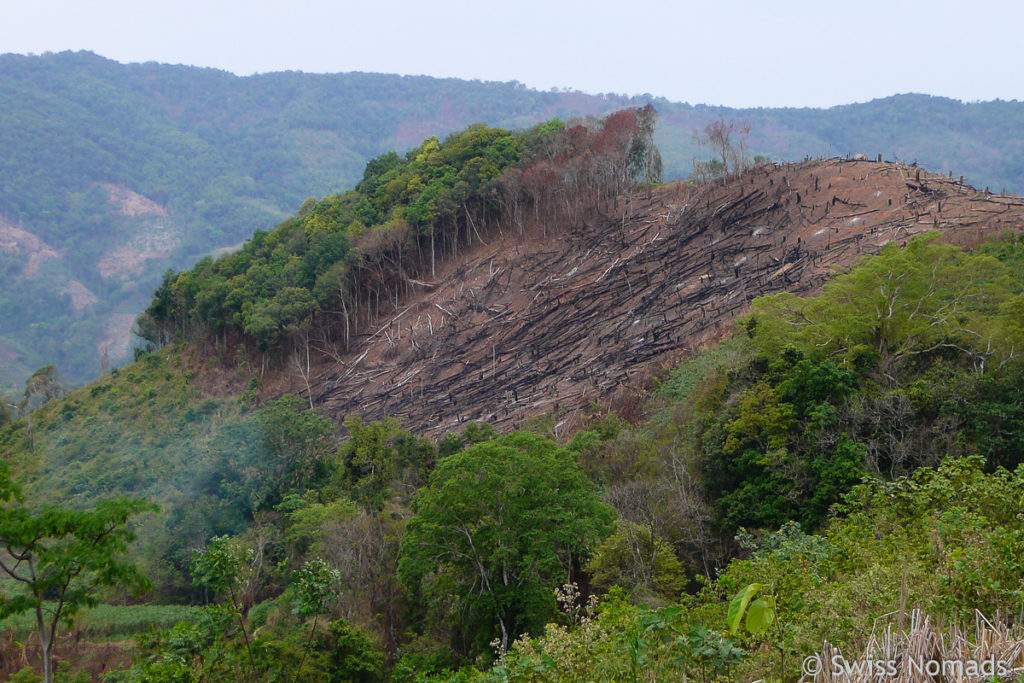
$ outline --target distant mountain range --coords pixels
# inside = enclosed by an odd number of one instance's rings
[[[18,386],[38,365],[56,363],[67,382],[82,382],[129,355],[129,329],[165,270],[188,267],[201,255],[232,246],[294,213],[305,198],[345,190],[360,179],[365,161],[391,149],[403,151],[430,135],[442,136],[478,120],[502,127],[521,127],[552,117],[597,115],[626,106],[652,102],[661,114],[656,136],[669,178],[687,176],[699,151],[692,134],[718,118],[750,125],[749,152],[784,160],[859,153],[919,163],[935,171],[950,172],[979,187],[1024,191],[1024,103],[999,101],[967,104],[926,95],[903,95],[827,109],[738,109],[674,103],[659,98],[534,91],[520,84],[358,73],[323,75],[289,72],[240,77],[222,71],[151,63],[124,65],[84,51],[38,56],[0,55],[0,348],[0,388]]]

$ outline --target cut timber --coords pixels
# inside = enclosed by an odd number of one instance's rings
[[[542,413],[557,413],[556,424],[575,418],[594,401],[606,401],[642,381],[646,374],[729,332],[734,317],[744,313],[752,298],[774,292],[814,293],[837,266],[846,267],[889,242],[903,244],[914,234],[937,228],[947,239],[967,246],[1024,226],[1024,208],[1019,198],[992,196],[917,168],[884,162],[831,159],[774,167],[759,167],[727,181],[699,187],[676,184],[655,189],[649,201],[639,193],[618,203],[627,209],[540,237],[494,236],[456,263],[438,264],[436,282],[421,284],[396,315],[383,317],[368,329],[376,331],[354,339],[343,364],[323,357],[310,378],[310,398],[339,420],[354,412],[373,420],[393,413],[417,433],[439,435],[469,420],[487,420],[504,431]],[[399,324],[401,335],[389,334]],[[850,213],[829,213],[841,207]]]

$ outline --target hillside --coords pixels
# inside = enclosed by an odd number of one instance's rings
[[[277,351],[258,352],[255,342],[222,331],[209,339],[206,325],[191,325],[194,335],[44,407],[43,459],[29,461],[38,489],[79,504],[126,489],[182,505],[200,489],[218,509],[228,504],[209,482],[230,475],[229,440],[258,438],[260,427],[243,427],[248,436],[229,435],[261,405],[272,405],[283,393],[296,393],[339,427],[351,415],[373,420],[396,416],[413,434],[440,437],[473,421],[485,421],[506,432],[543,416],[557,432],[572,434],[599,404],[633,417],[650,380],[711,342],[733,333],[733,318],[745,314],[753,298],[775,292],[815,293],[831,275],[889,243],[904,244],[913,235],[932,230],[961,246],[1024,229],[1024,201],[986,193],[917,167],[880,162],[831,159],[758,167],[722,183],[693,187],[678,183],[622,194],[612,205],[618,216],[598,215],[581,224],[564,223],[545,234],[539,225],[524,235],[494,230],[459,256],[440,261],[434,282],[417,281],[398,302],[357,316],[348,352],[334,329],[334,345],[301,342],[322,333],[316,325],[282,339]],[[200,286],[178,277],[192,292]]]
[[[60,53],[36,57],[0,56],[0,90],[7,105],[0,114],[0,139],[6,152],[0,163],[0,277],[0,386],[17,387],[39,365],[56,362],[68,382],[77,383],[97,375],[104,362],[120,363],[128,353],[130,325],[167,268],[182,268],[210,251],[234,248],[255,229],[271,226],[287,216],[309,195],[321,196],[354,185],[366,161],[389,149],[405,150],[428,135],[443,135],[479,119],[503,127],[521,127],[555,116],[599,115],[629,104],[655,103],[661,115],[656,137],[669,178],[687,175],[698,152],[691,134],[718,118],[750,123],[749,151],[784,159],[863,152],[955,171],[980,188],[1020,190],[1024,186],[1023,141],[1014,137],[1024,113],[1017,102],[963,103],[910,94],[831,109],[741,110],[673,103],[660,99],[532,91],[516,83],[486,83],[366,74],[275,73],[243,78],[215,70],[153,64],[122,65],[88,53]]]
[[[206,259],[164,281],[142,320],[153,346],[138,359],[0,429],[0,459],[23,486],[30,508],[52,500],[79,508],[119,494],[158,501],[161,512],[138,517],[131,556],[155,582],[147,601],[203,604],[204,608],[110,607],[87,628],[66,634],[57,649],[78,669],[124,668],[117,680],[227,678],[376,680],[563,680],[568,669],[589,681],[612,669],[625,680],[640,656],[660,680],[698,675],[708,665],[746,681],[771,670],[797,681],[800,658],[828,641],[854,653],[883,618],[899,633],[921,628],[918,608],[955,630],[980,611],[1017,643],[1020,580],[1022,468],[1024,365],[1014,352],[1024,341],[1024,203],[909,164],[832,158],[758,167],[706,185],[650,184],[652,110],[628,110],[587,128],[545,124],[520,134],[480,126],[371,162],[356,190],[322,199],[218,261]],[[763,590],[762,610],[778,610],[780,628],[724,631],[730,595]],[[210,582],[203,561],[231,569],[233,590]],[[8,625],[11,648],[32,627]],[[105,644],[103,632],[149,635]],[[114,590],[104,600],[131,600]]]
[[[603,215],[558,237],[498,238],[479,248],[393,314],[375,321],[346,357],[316,366],[311,392],[313,402],[339,418],[354,412],[373,420],[395,414],[414,432],[440,435],[470,420],[488,421],[501,429],[514,429],[533,416],[553,415],[558,425],[579,423],[589,405],[613,398],[627,404],[646,376],[726,332],[753,298],[781,290],[805,294],[815,292],[830,274],[890,242],[904,243],[914,234],[936,229],[954,243],[968,246],[1024,225],[1024,200],[985,193],[914,166],[834,159],[752,169],[724,185],[696,188],[677,183],[622,198],[614,216]],[[305,394],[305,386],[293,379],[290,389]]]

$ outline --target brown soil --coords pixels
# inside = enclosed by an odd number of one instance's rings
[[[657,189],[652,195],[634,194],[593,224],[546,237],[493,239],[439,275],[438,281],[372,327],[338,360],[316,360],[311,379],[313,401],[338,419],[355,412],[370,420],[393,414],[415,432],[438,435],[469,420],[488,420],[504,431],[538,415],[553,414],[559,426],[579,418],[592,402],[627,396],[646,377],[728,331],[734,317],[745,312],[752,297],[783,290],[806,294],[815,292],[837,266],[843,267],[893,241],[903,243],[913,234],[935,229],[957,244],[972,245],[988,237],[1024,226],[1024,200],[992,195],[909,165],[835,159],[772,167],[760,167],[724,183],[697,188],[678,183]],[[270,390],[305,390],[303,382],[294,371]]]
[[[22,255],[25,259],[24,263],[23,274],[28,277],[34,276],[37,272],[41,263],[49,259],[56,259],[60,257],[57,251],[45,243],[35,235],[12,225],[0,217],[0,250]]]
[[[115,212],[126,217],[138,219],[132,229],[129,241],[107,251],[97,262],[97,270],[104,279],[118,277],[123,278],[141,273],[147,260],[166,257],[180,244],[181,227],[171,218],[167,208],[150,199],[123,186],[111,183],[103,183]]]
[[[60,293],[69,295],[71,302],[72,309],[77,313],[96,303],[98,299],[93,292],[86,287],[80,282],[76,280],[68,280],[64,288]]]
[[[121,185],[109,183],[100,184],[106,189],[109,195],[109,200],[119,214],[130,217],[145,216],[160,216],[165,217],[170,215],[167,209],[154,201]]]
[[[181,243],[180,233],[182,228],[169,219],[158,218],[144,221],[137,226],[128,244],[115,247],[101,256],[97,263],[97,270],[104,279],[117,278],[124,278],[142,273],[147,260],[166,257]]]

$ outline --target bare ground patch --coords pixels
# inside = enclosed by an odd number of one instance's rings
[[[755,296],[781,291],[813,294],[837,267],[846,267],[889,242],[904,243],[911,235],[935,229],[952,241],[967,246],[1006,231],[1024,229],[1024,200],[992,195],[909,165],[834,159],[777,167],[761,166],[725,182],[694,188],[679,183],[622,199],[591,225],[565,227],[559,235],[495,238],[439,272],[437,281],[380,318],[352,345],[350,353],[314,359],[310,380],[312,400],[339,419],[354,412],[371,419],[395,414],[417,433],[440,434],[468,420],[488,420],[501,429],[512,429],[531,417],[553,413],[557,424],[572,424],[596,401],[625,396],[660,369],[727,333]],[[305,389],[295,372],[288,383],[291,390]]]
[[[25,256],[25,264],[23,270],[24,275],[30,277],[36,274],[42,262],[51,259],[60,259],[59,253],[35,235],[11,224],[0,217],[0,250],[10,253],[19,254]]]

